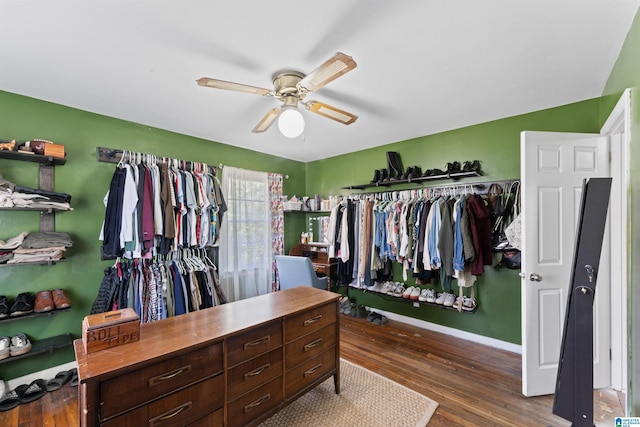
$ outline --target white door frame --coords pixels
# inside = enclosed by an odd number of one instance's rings
[[[610,247],[611,279],[611,385],[613,389],[627,393],[629,389],[627,350],[628,346],[628,296],[629,277],[627,257],[630,243],[630,237],[627,232],[628,228],[628,206],[627,197],[629,189],[629,157],[630,131],[630,89],[626,89],[601,129],[601,134],[610,136],[611,145],[611,175],[613,179],[609,214],[611,243]]]

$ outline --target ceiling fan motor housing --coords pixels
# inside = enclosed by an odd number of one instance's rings
[[[296,100],[300,100],[304,99],[305,93],[300,92],[297,85],[305,76],[303,73],[292,71],[285,71],[274,76],[273,81],[275,93],[276,97],[288,105],[291,103],[291,97],[295,97]]]

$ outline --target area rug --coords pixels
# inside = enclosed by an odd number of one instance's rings
[[[341,358],[341,386],[340,395],[335,395],[333,376],[261,424],[260,427],[316,427],[352,427],[356,426],[379,427],[422,427],[426,426],[437,407],[438,403],[406,387]]]

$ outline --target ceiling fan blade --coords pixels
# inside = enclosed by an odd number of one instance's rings
[[[215,79],[204,77],[197,80],[198,85],[205,87],[209,87],[219,89],[242,92],[260,95],[265,96],[274,94],[271,90],[263,88],[242,84],[231,82]]]
[[[357,65],[351,56],[338,52],[331,58],[318,67],[300,81],[297,85],[298,89],[302,92],[311,92],[317,90],[346,73],[354,69]]]
[[[346,125],[352,124],[356,121],[358,117],[348,112],[318,101],[309,101],[304,103],[305,107],[312,112],[339,122]]]
[[[267,113],[254,128],[252,131],[254,133],[260,133],[265,131],[269,128],[283,110],[282,106],[277,108],[274,108],[268,111]]]

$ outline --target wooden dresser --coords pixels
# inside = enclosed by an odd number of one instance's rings
[[[74,341],[79,377],[79,406],[81,426],[235,426],[256,425],[328,378],[334,376],[335,391],[339,394],[339,347],[338,294],[309,287],[297,287],[140,326],[140,341],[86,355],[81,339]]]

